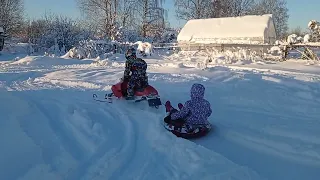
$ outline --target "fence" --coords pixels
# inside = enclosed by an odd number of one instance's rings
[[[191,44],[180,44],[176,46],[181,51],[205,51],[208,49],[215,49],[221,52],[230,51],[237,51],[240,49],[245,49],[249,51],[254,52],[258,55],[262,56],[270,50],[274,45],[262,44],[193,44],[189,43]]]

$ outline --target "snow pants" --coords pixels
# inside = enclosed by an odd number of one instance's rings
[[[172,120],[171,118],[171,114],[178,111],[177,109],[172,109],[169,114],[170,115],[168,115],[164,118],[164,122],[168,124],[170,124],[176,127],[181,127],[185,124],[185,120],[184,119],[180,119]]]
[[[134,96],[135,91],[143,91],[143,90],[148,84],[149,83],[145,80],[148,78],[144,77],[140,77],[132,76],[131,77],[128,81],[127,87],[126,88],[122,88],[122,89],[126,89],[126,92],[127,96]]]

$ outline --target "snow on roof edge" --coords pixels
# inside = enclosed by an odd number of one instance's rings
[[[186,22],[192,21],[207,20],[223,19],[242,19],[257,17],[255,18],[266,17],[273,18],[273,15],[271,14],[265,14],[261,15],[247,15],[243,16],[225,17],[211,18],[195,19],[191,19]]]

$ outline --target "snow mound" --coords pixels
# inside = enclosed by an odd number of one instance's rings
[[[310,34],[306,34],[303,39],[303,42],[306,43],[310,42],[311,38],[311,35]]]
[[[23,58],[9,64],[15,65],[19,65],[38,66],[48,66],[63,65],[82,64],[90,64],[95,61],[91,60],[78,60],[61,58],[49,57],[45,56],[41,57],[37,56],[28,56],[24,58]]]
[[[304,38],[301,37],[296,35],[297,34],[292,34],[288,36],[287,39],[287,43],[292,44],[300,43],[304,41],[306,37]]]
[[[190,64],[194,64],[193,66],[201,69],[205,69],[207,66],[211,65],[242,64],[250,64],[258,61],[262,61],[262,58],[258,56],[255,52],[251,52],[248,50],[239,48],[232,51],[233,50],[228,50],[223,52],[219,52],[219,51],[215,49],[204,51],[199,52],[181,51],[176,54],[173,54],[166,58],[169,59],[167,60],[183,63],[184,66],[189,66]]]
[[[309,29],[314,30],[316,30],[320,28],[319,22],[316,21],[316,20],[313,20],[309,21],[308,25]]]
[[[134,43],[134,45],[138,45],[137,51],[142,53],[143,55],[147,55],[151,56],[154,53],[153,46],[151,43],[147,42],[138,41]]]

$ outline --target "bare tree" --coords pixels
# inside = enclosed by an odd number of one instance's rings
[[[8,35],[13,35],[13,34],[18,32],[20,27],[23,23],[23,11],[24,9],[23,0],[0,0],[0,26],[2,26]]]
[[[226,0],[229,1],[229,6],[231,6],[231,10],[229,15],[227,16],[231,16],[233,17],[246,15],[250,13],[252,9],[254,4],[254,0]],[[225,5],[228,6],[228,4]],[[224,2],[226,2],[225,0]]]
[[[78,0],[79,7],[84,14],[86,15],[86,19],[100,31],[108,37],[115,39],[120,27],[122,30],[127,29],[133,30],[139,29],[143,37],[147,37],[150,36],[160,29],[164,27],[165,21],[165,11],[162,7],[164,0]]]
[[[178,18],[181,19],[186,20],[195,19],[208,18],[229,17],[240,16],[244,15],[249,14],[251,10],[254,3],[254,0],[175,0],[176,13]]]
[[[117,26],[118,20],[121,7],[121,0],[78,0],[78,4],[81,11],[85,14],[87,19],[92,23],[90,24],[95,24],[98,30],[102,32],[102,34],[103,34],[111,38],[115,37],[115,33]]]
[[[296,27],[292,29],[291,28],[289,32],[288,30],[288,34],[287,32],[288,35],[295,34],[298,36],[304,37],[303,36],[307,33],[305,32],[304,32],[302,28],[299,26],[297,27]]]
[[[153,36],[165,28],[165,16],[166,12],[162,6],[162,5],[164,1],[162,0],[136,0],[135,7],[135,14],[138,14],[137,21],[139,27],[140,25],[141,33],[144,38],[147,37]]]
[[[259,15],[266,14],[272,14],[274,22],[277,35],[279,38],[283,38],[286,36],[288,29],[288,18],[289,18],[286,0],[260,0],[256,2],[255,6],[252,11],[251,14],[255,14]]]
[[[118,16],[120,24],[123,27],[133,26],[135,24],[134,21],[135,21],[134,8],[132,8],[134,5],[136,1],[134,0],[122,0],[120,4],[120,9],[118,13]]]
[[[23,31],[19,37],[24,42],[28,42],[34,44],[37,50],[42,49],[47,50],[57,45],[59,49],[64,52],[67,51],[78,44],[79,41],[87,39],[91,34],[90,32],[82,28],[80,24],[76,21],[75,21],[68,17],[53,14],[49,13],[48,15],[47,13],[43,16],[36,20],[26,20],[23,27]]]
[[[211,0],[175,0],[176,14],[178,18],[183,20],[198,19],[204,18],[208,17],[208,8],[214,7],[213,6],[213,4],[211,4]]]

